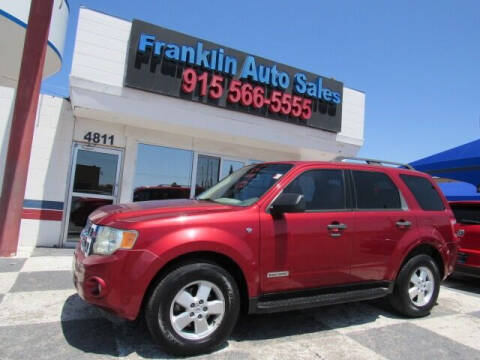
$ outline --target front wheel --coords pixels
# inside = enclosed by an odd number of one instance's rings
[[[396,281],[394,290],[389,299],[392,306],[396,311],[403,315],[410,317],[422,317],[428,315],[435,304],[438,297],[440,286],[440,275],[437,265],[431,257],[427,255],[417,255],[408,260],[401,269]]]
[[[175,355],[194,355],[211,351],[223,343],[230,334],[236,322],[240,307],[240,299],[237,285],[229,273],[219,266],[208,263],[195,263],[182,266],[174,270],[161,280],[148,300],[145,313],[147,325],[153,337],[166,351]]]

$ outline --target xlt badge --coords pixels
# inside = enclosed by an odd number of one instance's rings
[[[289,276],[289,271],[281,271],[279,272],[271,272],[267,273],[267,278],[284,277]]]

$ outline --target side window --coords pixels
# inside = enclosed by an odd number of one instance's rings
[[[427,179],[422,177],[402,174],[400,176],[415,197],[420,206],[423,210],[432,211],[440,211],[446,209],[440,196],[431,182]]]
[[[385,174],[381,172],[359,171],[353,171],[354,183],[356,191],[357,203],[357,209],[400,209],[402,208],[400,195],[398,189],[389,177]]]
[[[342,170],[321,170],[312,170],[304,172],[295,179],[285,188],[284,193],[296,193],[304,195],[307,211],[324,210],[331,210],[346,209],[344,176]]]

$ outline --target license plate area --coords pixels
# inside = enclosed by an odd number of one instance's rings
[[[464,264],[466,263],[468,258],[468,254],[461,252],[459,252],[457,258],[457,264]]]
[[[96,235],[98,227],[99,226],[94,224],[89,221],[85,227],[81,232],[80,237],[81,250],[85,256],[89,256],[91,253],[92,247],[95,240]]]

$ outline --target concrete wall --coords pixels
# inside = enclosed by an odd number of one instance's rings
[[[72,111],[70,103],[66,99],[41,94],[39,101],[27,181],[24,206],[24,213],[21,224],[19,246],[23,247],[44,246],[54,246],[59,245],[62,227],[63,206],[65,199],[68,174],[70,166],[70,160],[74,123]],[[4,163],[8,145],[9,125],[14,97],[14,88],[0,87],[0,179],[3,179],[4,169]],[[42,220],[45,216],[45,212],[56,214],[56,220]],[[30,215],[25,215],[26,211]]]
[[[25,199],[37,201],[46,201],[57,204],[64,210],[68,176],[70,168],[71,149],[74,125],[74,120],[70,103],[65,99],[42,94],[39,101],[39,108],[32,147]],[[20,238],[20,246],[60,246],[63,216],[58,220],[52,220],[22,219]]]
[[[121,88],[123,84],[127,50],[131,26],[131,22],[123,20],[87,9],[81,8],[79,12],[78,25],[72,62],[71,77],[89,80],[93,82],[119,87]]]
[[[15,89],[8,87],[0,87],[0,189],[1,189],[3,182],[4,171],[6,158],[8,147],[8,139],[10,130],[12,114],[13,114],[13,101],[15,94]]]

